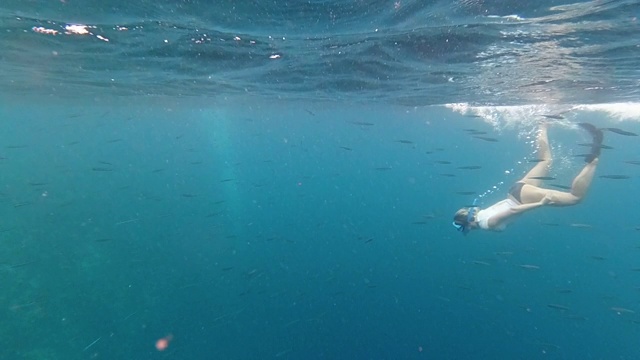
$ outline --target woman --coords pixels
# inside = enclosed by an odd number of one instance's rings
[[[548,174],[552,161],[547,132],[547,123],[540,125],[538,137],[538,162],[524,177],[510,188],[507,199],[501,201],[485,209],[474,207],[462,208],[455,213],[453,225],[456,229],[466,234],[473,229],[501,231],[517,216],[525,212],[545,205],[558,206],[568,206],[577,204],[583,199],[594,176],[599,159],[603,136],[603,132],[590,123],[579,123],[581,127],[589,132],[593,138],[591,153],[585,156],[586,165],[573,181],[570,191],[564,192],[540,187],[543,180]]]

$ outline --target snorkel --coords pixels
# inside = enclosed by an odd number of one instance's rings
[[[470,225],[474,218],[477,210],[476,204],[477,202],[477,198],[473,200],[472,206],[468,207],[468,211],[467,215],[466,222],[465,224],[460,224],[455,221],[453,221],[453,225],[458,231],[463,233],[465,236],[471,230]]]

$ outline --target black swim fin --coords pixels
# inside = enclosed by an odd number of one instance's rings
[[[585,158],[585,163],[591,163],[594,159],[599,157],[601,152],[603,139],[603,132],[590,123],[579,123],[578,125],[590,133],[593,139],[591,148],[591,152]]]

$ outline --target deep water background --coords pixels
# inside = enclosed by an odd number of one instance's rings
[[[28,108],[22,104],[2,109],[1,209],[2,213],[2,317],[3,359],[165,358],[545,358],[635,358],[640,318],[634,313],[613,311],[612,306],[637,310],[638,220],[629,210],[629,199],[637,197],[638,166],[622,163],[637,154],[636,139],[607,133],[607,142],[616,149],[605,151],[598,174],[628,174],[632,179],[616,180],[596,178],[588,198],[578,206],[564,209],[544,208],[520,219],[504,233],[472,233],[465,237],[450,226],[452,213],[478,195],[458,195],[466,191],[484,192],[496,184],[499,189],[483,197],[480,204],[500,200],[509,185],[525,172],[533,155],[527,136],[534,130],[530,125],[506,126],[497,131],[479,118],[461,116],[447,109],[349,105],[336,103],[262,102],[244,98],[207,105],[168,99],[129,102],[125,99],[77,104],[46,102]],[[557,160],[552,175],[566,185],[581,166],[578,143],[588,140],[579,130],[556,126],[549,130]],[[168,351],[157,353],[153,342],[168,334],[174,335]],[[464,129],[487,131],[499,141],[489,142],[471,137]],[[574,120],[589,119],[605,127],[607,120],[577,112]],[[478,170],[456,169],[468,165],[483,166]],[[519,265],[536,265],[538,270],[527,270]]]

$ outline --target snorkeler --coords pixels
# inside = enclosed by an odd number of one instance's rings
[[[502,231],[517,216],[525,212],[545,205],[556,206],[570,206],[579,203],[585,196],[596,170],[599,159],[603,138],[603,132],[590,123],[580,123],[579,126],[589,132],[593,139],[591,146],[591,152],[585,156],[586,165],[573,181],[569,192],[565,192],[543,188],[541,187],[542,181],[547,177],[552,162],[552,158],[547,133],[547,124],[543,123],[540,127],[537,141],[538,147],[537,151],[538,157],[537,164],[520,180],[510,188],[507,198],[485,209],[473,206],[460,209],[455,213],[453,224],[456,229],[466,235],[470,230],[477,229],[497,231]]]

